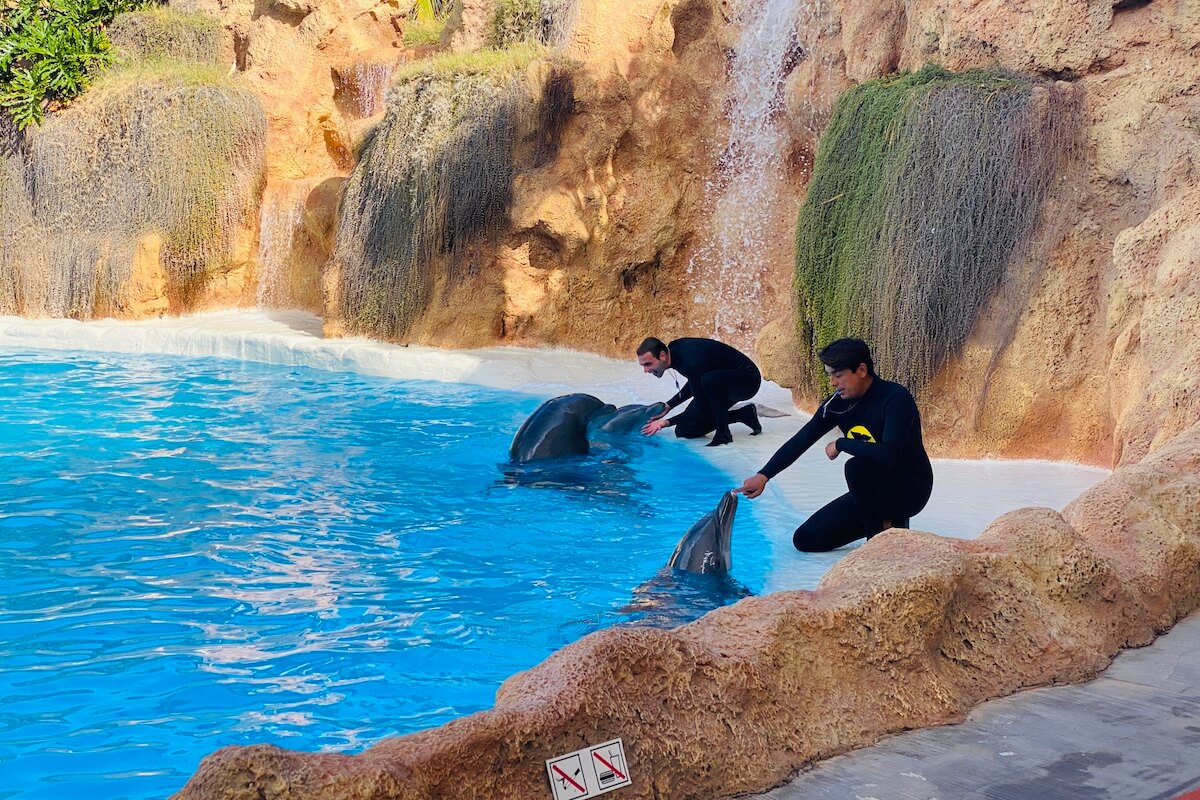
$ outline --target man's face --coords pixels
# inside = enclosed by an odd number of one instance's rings
[[[824,368],[833,389],[844,399],[851,400],[862,396],[870,385],[871,380],[865,363],[860,363],[855,370],[845,369],[836,370],[826,364]]]
[[[638,362],[642,367],[645,373],[653,374],[656,377],[661,378],[670,365],[670,357],[668,351],[663,351],[660,358],[649,352],[638,355]]]

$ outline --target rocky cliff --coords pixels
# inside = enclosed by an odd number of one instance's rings
[[[781,158],[769,183],[770,202],[751,202],[755,230],[770,243],[749,279],[755,293],[719,335],[758,351],[770,378],[797,386],[793,280],[795,219],[820,135],[839,91],[872,78],[934,62],[952,70],[998,66],[1069,85],[1083,97],[1081,156],[1044,208],[1035,285],[996,293],[960,354],[943,367],[922,398],[929,438],[939,455],[1067,458],[1106,466],[1138,459],[1197,418],[1195,328],[1195,249],[1188,246],[1198,221],[1191,177],[1197,154],[1198,10],[1186,1],[1147,3],[840,3],[794,14],[795,38],[780,69]],[[729,109],[737,101],[729,78],[746,11],[734,3],[583,0],[569,6],[573,24],[557,46],[571,69],[571,113],[556,140],[554,158],[516,174],[505,229],[471,249],[464,281],[437,276],[424,311],[403,339],[449,346],[500,343],[571,346],[622,356],[644,335],[712,334],[721,308],[722,262],[712,240],[730,211],[713,198],[738,160],[730,150]],[[333,334],[345,328],[328,275],[323,299],[316,290],[318,274],[333,264],[335,202],[364,135],[381,119],[385,106],[373,71],[426,55],[402,44],[407,10],[384,4],[353,5],[328,1],[294,8],[274,3],[261,15],[236,6],[219,12],[232,35],[235,62],[261,94],[269,113],[267,192],[287,181],[310,181],[290,269],[308,289],[297,302],[324,309]],[[445,37],[456,50],[493,44],[494,2],[465,2]],[[314,54],[307,62],[289,58],[296,50]],[[802,406],[817,399],[800,392]],[[760,329],[750,319],[774,321]]]

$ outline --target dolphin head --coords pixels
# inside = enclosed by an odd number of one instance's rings
[[[589,420],[589,426],[595,430],[618,435],[627,435],[639,430],[648,422],[650,418],[664,410],[665,404],[660,402],[648,405],[628,405],[617,408],[610,406],[601,409]]]
[[[591,395],[581,394],[572,394],[553,398],[543,403],[522,425],[516,434],[510,447],[510,461],[514,463],[525,463],[535,460],[574,455],[585,455],[589,452],[588,419],[606,404]]]
[[[731,533],[737,505],[737,495],[727,491],[723,496],[715,509],[701,517],[681,538],[667,564],[668,567],[694,573],[727,573],[731,567]]]

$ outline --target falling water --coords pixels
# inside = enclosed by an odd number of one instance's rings
[[[383,110],[386,90],[395,68],[394,63],[384,62],[356,62],[347,75],[341,75],[341,84],[335,87],[335,99],[341,103],[344,110],[350,111],[361,118],[371,117]]]
[[[787,245],[773,240],[763,223],[781,189],[786,172],[787,134],[780,120],[784,104],[784,81],[806,51],[799,28],[805,20],[816,15],[809,0],[737,0],[732,10],[735,24],[743,29],[731,66],[730,134],[714,177],[707,183],[706,194],[712,201],[712,231],[709,239],[698,248],[689,267],[689,273],[699,273],[697,301],[715,308],[714,329],[718,337],[756,332],[763,324],[762,285],[770,249]]]
[[[257,306],[264,308],[290,307],[295,304],[289,278],[289,267],[292,262],[298,234],[302,229],[306,200],[312,188],[312,181],[284,181],[268,182],[264,191],[260,214],[259,245],[260,276],[257,294]]]

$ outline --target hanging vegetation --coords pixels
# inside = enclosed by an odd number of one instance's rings
[[[842,336],[858,336],[871,342],[880,374],[920,391],[950,356],[960,352],[984,306],[1006,279],[1011,266],[1030,256],[1045,197],[1069,160],[1078,127],[1079,101],[1073,89],[1039,84],[1031,79],[1002,71],[974,71],[956,74],[930,65],[917,72],[870,81],[841,95],[823,137],[797,227],[796,283],[801,347],[814,395],[825,387],[824,373],[812,353],[826,342]]]
[[[48,119],[40,129],[27,129],[6,161],[7,179],[0,174],[0,216],[21,228],[21,235],[0,240],[0,312],[87,318],[99,303],[115,299],[129,277],[135,246],[149,233],[158,233],[162,241],[161,261],[170,300],[186,301],[212,270],[225,266],[232,254],[235,233],[252,212],[261,185],[266,124],[261,106],[254,93],[230,83],[220,68],[155,63],[108,74],[71,109]]]
[[[19,282],[16,256],[23,241],[29,241],[32,219],[28,196],[23,181],[23,155],[21,151],[21,138],[13,121],[0,114],[0,313],[11,313],[17,309],[17,286]]]
[[[531,47],[432,58],[399,70],[389,96],[387,115],[363,149],[360,161],[348,181],[343,201],[335,259],[339,269],[338,312],[348,331],[394,339],[404,336],[428,302],[434,283],[443,270],[453,281],[475,268],[464,256],[468,244],[498,235],[510,206],[519,150],[544,158],[545,147],[558,143],[553,133],[541,131],[534,137],[538,121],[550,113],[533,96],[525,68],[544,51]],[[555,108],[561,109],[568,101],[558,97]]]
[[[524,43],[548,45],[555,43],[565,28],[569,26],[574,7],[574,0],[494,0],[491,24],[491,42],[494,47],[501,48]]]
[[[167,59],[178,62],[191,62],[215,65],[221,63],[223,34],[219,18],[205,14],[180,12],[164,7],[148,10],[117,15],[107,28],[107,34],[118,53],[119,58],[125,60],[156,60]]]

